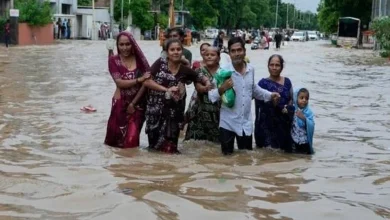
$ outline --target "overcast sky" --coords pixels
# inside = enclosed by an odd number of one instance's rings
[[[303,11],[309,10],[310,11],[315,12],[317,11],[317,7],[320,1],[321,0],[295,0],[295,1],[297,8]],[[294,0],[280,0],[283,2],[287,2],[294,3]]]

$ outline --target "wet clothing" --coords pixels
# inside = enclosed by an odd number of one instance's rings
[[[276,48],[279,49],[282,41],[283,36],[279,33],[275,35]]]
[[[194,91],[188,109],[186,113],[186,119],[188,120],[188,124],[186,132],[185,140],[191,140],[189,139],[200,140],[205,140],[217,143],[219,143],[219,126],[220,108],[221,102],[212,103],[209,99],[207,93],[199,93],[196,91]],[[204,67],[197,69],[197,72],[207,77],[211,82],[213,79],[213,75]]]
[[[280,149],[290,152],[292,148],[291,131],[291,126],[294,113],[294,107],[290,104],[293,97],[292,90],[292,84],[289,78],[285,77],[284,86],[267,78],[260,80],[258,86],[271,92],[278,92],[281,96],[279,104],[276,106],[271,102],[255,101],[255,112],[256,116],[255,125],[255,139],[257,147],[267,147],[269,146],[276,149]],[[287,113],[282,112],[286,105]]]
[[[146,132],[148,136],[149,144],[149,148],[152,149],[168,153],[179,153],[178,148],[178,140],[181,127],[184,121],[185,100],[185,96],[177,101],[171,98],[166,100],[166,93],[149,89],[148,93],[146,113]],[[201,82],[202,76],[198,75],[195,71],[183,65],[181,65],[176,75],[173,75],[171,71],[168,68],[168,62],[165,58],[160,58],[151,66],[151,75],[156,83],[167,88],[174,86],[179,86],[191,82]],[[185,94],[185,86],[183,91],[179,92]]]
[[[309,147],[307,153],[310,154],[314,154],[313,143],[314,130],[315,130],[314,114],[308,105],[302,109],[300,109],[297,102],[298,98],[298,94],[301,89],[302,88],[299,88],[294,90],[294,101],[295,111],[301,110],[306,119],[307,120],[303,120],[299,118],[294,114],[294,124],[291,130],[291,135],[293,139],[296,144],[301,145],[307,144]]]
[[[223,154],[225,155],[229,155],[233,154],[234,150],[234,142],[236,138],[237,140],[237,146],[239,150],[251,150],[253,149],[252,144],[252,139],[253,139],[252,135],[246,135],[244,131],[242,136],[237,135],[236,133],[228,130],[221,127],[220,130],[220,135],[221,149]]]
[[[300,127],[298,121],[298,117],[296,116],[294,116],[293,122],[292,124],[291,135],[294,142],[300,144],[304,144],[308,143],[308,141],[306,129],[305,127]]]
[[[246,70],[245,74],[238,73],[234,68],[232,64],[231,64],[225,68],[233,72],[231,77],[234,84],[234,88],[236,95],[234,107],[230,108],[224,105],[221,105],[220,116],[220,122],[219,127],[224,129],[235,133],[237,138],[252,135],[253,129],[253,124],[252,119],[251,108],[252,98],[254,98],[267,101],[271,100],[271,93],[261,88],[254,83],[254,68],[250,64],[246,64]],[[217,88],[209,92],[209,97],[210,101],[215,102],[220,101],[220,96]],[[225,145],[223,143],[221,146],[223,153],[224,151]],[[213,79],[214,86],[216,86],[215,81]]]
[[[127,109],[129,105],[137,95],[141,87],[141,83],[129,88],[120,89],[120,99],[112,98],[112,106],[110,115],[107,126],[107,131],[105,140],[105,144],[113,147],[128,148],[139,146],[139,137],[142,126],[144,122],[145,112],[144,114],[145,104],[141,98],[136,105],[141,109],[137,109],[135,113],[131,114],[127,113]],[[109,67],[109,71],[114,81],[117,79],[128,80],[132,80],[142,76],[144,72],[148,71],[150,67],[144,55],[132,35],[128,33],[123,32],[117,36],[118,40],[122,36],[127,36],[131,42],[136,57],[137,67],[133,70],[129,70],[122,62],[119,55],[119,50],[117,55],[109,57],[108,65]]]
[[[303,154],[312,154],[311,152],[311,148],[309,144],[308,143],[302,144],[298,144],[294,142],[293,143],[293,151],[294,153]]]

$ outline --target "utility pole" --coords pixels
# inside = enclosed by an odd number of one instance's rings
[[[122,32],[123,30],[123,20],[124,22],[123,15],[123,9],[124,5],[122,4],[124,4],[124,0],[122,0],[121,3],[121,20]]]
[[[129,4],[128,19],[128,23],[129,29],[132,24],[132,14],[130,8],[131,0],[129,0]]]
[[[292,16],[294,16],[293,20],[294,18],[293,23],[293,28],[295,31],[295,27],[296,15],[296,4],[295,0],[294,1],[294,15]]]
[[[174,0],[170,0],[169,7],[169,26],[170,28],[174,28],[175,26],[175,22],[174,7]]]
[[[114,0],[110,0],[110,34],[111,32],[110,36],[112,40],[113,38],[113,28],[114,12]]]
[[[92,0],[92,33],[91,38],[92,40],[96,40],[95,35],[95,25],[96,27],[95,20],[95,0]]]
[[[277,26],[278,17],[278,13],[279,7],[278,9],[279,5],[279,0],[277,0],[276,9],[276,13],[275,18],[276,16],[275,21],[275,29]]]
[[[287,16],[286,25],[286,29],[290,28],[289,27],[289,3],[287,3]]]
[[[14,9],[14,0],[10,0],[10,9]]]

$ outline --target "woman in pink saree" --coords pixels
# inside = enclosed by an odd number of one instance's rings
[[[117,38],[116,45],[117,43],[118,54],[109,56],[108,67],[109,65],[109,71],[116,85],[116,90],[112,99],[112,107],[110,116],[108,122],[105,143],[106,144],[113,147],[128,148],[139,147],[139,137],[145,118],[145,108],[146,100],[144,96],[145,90],[142,83],[151,76],[149,72],[150,67],[146,58],[132,35],[127,32],[121,32]]]

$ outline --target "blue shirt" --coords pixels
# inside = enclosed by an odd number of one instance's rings
[[[223,104],[221,105],[220,116],[220,122],[219,126],[227,130],[235,132],[239,136],[243,136],[243,131],[247,137],[253,134],[253,124],[251,110],[252,99],[253,97],[259,100],[270,101],[272,93],[259,87],[254,81],[254,68],[250,64],[246,64],[246,71],[244,75],[236,71],[231,63],[223,68],[227,70],[234,71],[231,77],[233,81],[233,87],[236,93],[235,104],[232,108],[227,107]],[[207,93],[211,102],[216,102],[220,100],[220,96],[216,85],[216,81],[214,79],[212,82],[216,88]]]

